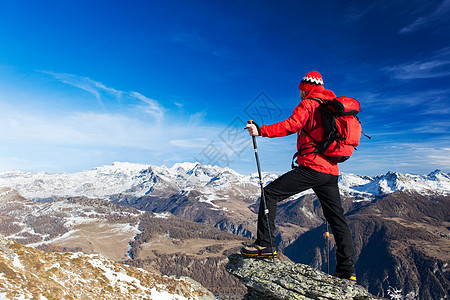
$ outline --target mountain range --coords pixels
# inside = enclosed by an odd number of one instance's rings
[[[249,188],[251,192],[258,193],[259,178],[256,173],[248,175],[242,175],[229,168],[224,168],[196,163],[178,163],[171,167],[115,162],[114,164],[76,173],[58,173],[9,171],[0,173],[0,186],[15,188],[26,198],[32,200],[44,200],[57,197],[76,196],[93,197],[103,199],[109,199],[120,194],[134,197],[151,196],[165,196],[171,193],[188,192],[197,189],[202,195],[200,201],[209,202],[213,207],[216,201],[222,201],[230,196],[236,196]],[[375,177],[341,174],[339,181],[341,190],[361,200],[370,200],[399,191],[414,191],[420,193],[435,193],[446,194],[450,193],[450,176],[439,169],[427,175],[402,174],[395,172],[391,172]],[[267,183],[279,176],[275,174],[263,173],[263,181]],[[223,207],[217,203],[217,207]]]
[[[86,253],[101,253],[114,260],[176,276],[190,276],[222,298],[243,295],[243,287],[224,273],[211,271],[220,269],[226,262],[226,255],[238,250],[242,244],[255,236],[257,210],[260,192],[257,174],[241,175],[231,169],[192,163],[180,163],[170,167],[116,162],[112,165],[76,173],[36,173],[13,171],[0,173],[0,209],[0,232],[10,239],[48,251],[82,251]],[[450,175],[438,170],[426,175],[403,174],[392,172],[375,177],[341,174],[339,181],[343,203],[355,242],[358,279],[373,295],[386,296],[389,288],[401,288],[404,295],[414,295],[422,299],[439,299],[449,295],[450,229]],[[277,245],[282,258],[311,265],[325,271],[327,263],[325,253],[324,220],[319,204],[312,191],[306,191],[279,203],[277,218]],[[277,178],[276,174],[263,173],[265,184]],[[334,246],[332,242],[329,265],[333,268]]]

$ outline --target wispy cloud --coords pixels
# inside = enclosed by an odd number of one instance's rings
[[[373,111],[378,113],[383,112],[390,112],[395,109],[399,108],[404,110],[406,109],[411,110],[413,107],[415,113],[426,114],[445,114],[449,110],[448,103],[450,100],[450,89],[444,89],[442,90],[427,90],[411,93],[404,91],[404,93],[392,94],[381,94],[369,93],[361,94],[358,98],[360,101],[363,109],[362,113],[366,112],[365,108],[369,108]]]
[[[424,124],[417,124],[417,126],[410,129],[411,133],[428,133],[447,134],[450,130],[450,121],[444,120],[440,120],[442,121],[435,121],[427,122]]]
[[[83,90],[95,96],[96,98],[102,106],[104,105],[101,98],[101,93],[106,92],[118,97],[122,96],[122,92],[112,88],[107,87],[100,82],[91,79],[87,77],[84,77],[72,74],[64,73],[57,73],[50,71],[38,71],[40,72],[49,75],[58,80],[64,83]]]
[[[419,17],[412,23],[400,29],[399,33],[402,34],[410,33],[416,31],[420,28],[427,25],[427,19],[424,17]]]
[[[450,76],[450,47],[439,50],[434,53],[430,59],[425,59],[397,65],[385,67],[381,70],[389,73],[394,79],[407,80],[417,79],[434,78]]]
[[[139,93],[135,92],[130,92],[129,95],[136,98],[140,100],[145,104],[141,105],[138,105],[137,108],[142,110],[145,113],[154,117],[157,121],[159,123],[161,122],[164,116],[164,109],[156,100],[152,99],[149,98]]]
[[[204,122],[205,120],[206,115],[207,115],[206,111],[202,111],[190,115],[189,118],[189,123],[187,124],[200,124]]]
[[[409,34],[417,31],[429,26],[432,23],[437,21],[444,20],[448,19],[448,15],[450,11],[450,0],[443,0],[440,4],[435,10],[428,14],[421,16],[416,19],[410,24],[400,29],[399,32],[401,34]]]
[[[415,165],[422,164],[426,166],[432,165],[432,168],[437,168],[450,169],[450,161],[448,153],[449,153],[448,140],[441,141],[442,140],[431,140],[424,142],[425,141],[414,143],[403,143],[399,144],[400,148],[395,153],[400,162],[414,162]]]
[[[94,80],[90,78],[66,73],[57,73],[50,71],[39,71],[45,74],[49,75],[58,80],[64,83],[83,90],[95,96],[102,107],[105,107],[103,96],[104,93],[115,98],[117,102],[131,98],[132,101],[127,101],[132,103],[138,100],[139,104],[135,107],[143,112],[155,118],[158,124],[163,120],[165,108],[156,100],[147,97],[135,91],[128,92],[122,91],[109,87],[102,83]]]

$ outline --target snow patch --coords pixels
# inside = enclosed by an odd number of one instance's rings
[[[19,268],[23,270],[25,269],[25,268],[22,263],[18,255],[16,254],[15,254],[13,259],[12,262],[13,266],[17,268]]]
[[[50,270],[54,268],[56,269],[60,269],[61,267],[59,262],[56,262],[54,263],[50,266],[49,267],[45,267],[45,271],[46,271]]]
[[[153,217],[155,218],[168,219],[170,217],[170,213],[168,212],[165,212],[161,213],[153,213]]]
[[[111,285],[119,288],[124,295],[129,287],[129,283],[133,285],[145,292],[149,289],[143,286],[142,286],[140,281],[136,278],[130,276],[126,274],[124,270],[116,271],[105,265],[104,261],[100,259],[95,259],[93,258],[89,261],[93,267],[101,269],[103,271],[103,275],[109,280]]]

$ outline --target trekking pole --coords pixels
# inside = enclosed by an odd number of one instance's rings
[[[326,220],[326,253],[327,269],[327,274],[330,274],[329,267],[330,263],[329,262],[329,236],[328,223]]]
[[[269,232],[271,250],[272,256],[272,261],[274,262],[275,261],[275,257],[271,231],[268,214],[269,212],[268,208],[266,203],[262,177],[260,165],[258,152],[257,149],[256,137],[252,136],[253,147],[254,149],[257,166],[258,173],[259,177],[259,181],[261,189],[261,202],[263,206],[267,224],[268,228],[268,234]],[[249,124],[253,124],[253,120],[249,120],[248,122]]]

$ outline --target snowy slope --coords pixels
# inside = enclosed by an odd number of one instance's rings
[[[66,253],[49,253],[21,245],[0,235],[0,262],[2,269],[0,276],[0,299],[135,299],[155,299],[168,300],[176,299],[180,300],[195,299],[212,300],[215,296],[196,282],[187,278],[177,279],[152,273],[143,269],[138,269],[111,261],[98,254]]]

